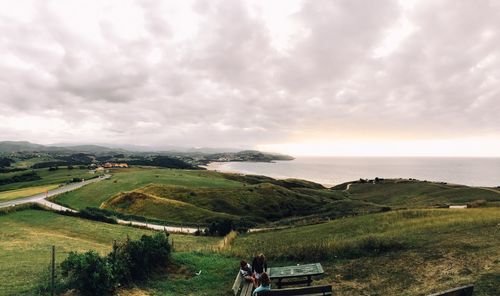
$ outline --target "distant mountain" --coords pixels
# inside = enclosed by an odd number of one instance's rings
[[[42,152],[80,152],[93,153],[116,152],[122,152],[127,151],[123,149],[113,148],[95,145],[81,145],[61,147],[61,146],[46,145],[36,144],[26,141],[0,141],[0,152],[6,153],[19,152],[31,152],[35,151]]]
[[[129,151],[121,148],[113,148],[97,145],[71,145],[69,146],[65,146],[64,149],[68,149],[72,151],[79,152],[91,153],[120,152],[127,152]],[[54,146],[52,147],[56,147],[58,146]]]
[[[1,142],[0,143],[0,152],[19,152],[42,151],[46,152],[51,151],[62,151],[67,150],[67,149],[60,147],[51,147],[38,144],[31,143],[26,141],[3,141]]]
[[[272,153],[262,152],[254,150],[240,150],[232,148],[210,148],[204,147],[192,148],[173,146],[159,146],[159,147],[128,145],[116,146],[110,147],[99,145],[86,144],[78,145],[66,143],[61,143],[50,145],[45,145],[37,144],[26,141],[0,141],[0,153],[27,152],[42,152],[59,154],[85,153],[111,157],[111,155],[116,154],[135,155],[141,157],[147,157],[153,155],[160,155],[169,156],[192,160],[197,164],[205,164],[212,161],[254,161],[267,162],[277,160],[292,160],[293,157],[285,155]]]

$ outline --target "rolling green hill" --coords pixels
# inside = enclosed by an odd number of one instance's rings
[[[155,169],[149,168],[132,168],[128,169],[118,169],[112,170],[113,177],[101,182],[92,184],[78,190],[63,194],[54,199],[55,201],[78,210],[88,207],[100,207],[102,203],[121,192],[125,192],[132,191],[152,183],[185,186],[211,188],[209,187],[222,188],[228,188],[241,186],[240,183],[228,180],[222,177],[219,173],[207,171],[192,170]]]
[[[401,179],[390,179],[381,181],[377,183],[353,183],[347,191],[346,191],[348,198],[352,199],[365,201],[383,205],[398,207],[427,207],[440,206],[452,204],[465,204],[469,203],[477,205],[482,205],[495,204],[500,202],[500,192],[491,188],[471,187],[460,185]]]
[[[386,211],[398,208],[431,207],[467,203],[476,206],[488,206],[500,202],[500,193],[490,189],[407,180],[384,180],[377,183],[353,183],[348,190],[328,189],[318,184],[302,180],[278,180],[263,176],[249,176],[208,171],[140,168],[113,170],[113,177],[109,180],[89,185],[81,189],[58,196],[54,201],[78,210],[87,207],[99,207],[125,214],[157,219],[168,222],[194,222],[204,224],[211,218],[220,217],[244,218],[259,224],[271,223],[278,224],[310,223],[328,219]]]
[[[103,203],[102,208],[115,211],[121,213],[169,221],[179,223],[202,223],[211,218],[235,218],[234,216],[222,213],[212,211],[198,207],[192,204],[176,200],[161,198],[150,194],[146,194],[139,192],[130,192],[126,193],[121,193],[114,197]]]
[[[369,202],[346,200],[343,194],[329,190],[316,183],[298,180],[276,180],[269,178],[254,176],[245,177],[208,171],[192,170],[146,169],[134,168],[136,169],[116,170],[111,179],[89,185],[78,190],[60,195],[53,200],[57,202],[75,209],[82,209],[86,207],[99,207],[131,215],[138,215],[170,222],[188,222],[195,221],[202,224],[212,217],[222,217],[245,218],[256,223],[263,223],[280,220],[285,218],[304,217],[309,219],[330,218],[380,211],[384,208]]]
[[[262,233],[240,235],[226,253],[242,258],[249,258],[256,253],[263,252],[269,257],[271,266],[303,262],[321,262],[327,274],[317,284],[333,284],[335,295],[423,295],[470,283],[476,283],[475,296],[500,295],[500,230],[500,209],[496,208],[455,210],[449,209],[430,209],[395,211],[336,220],[328,223],[298,227]]]

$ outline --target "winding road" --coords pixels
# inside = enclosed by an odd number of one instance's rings
[[[101,181],[107,179],[111,177],[111,175],[104,175],[104,176],[87,180],[85,181],[75,183],[71,183],[49,191],[45,193],[42,193],[27,197],[0,203],[0,208],[3,208],[22,204],[29,203],[38,203],[46,206],[53,209],[61,211],[67,210],[75,212],[75,211],[70,209],[51,202],[45,199],[47,198],[78,189],[86,185]]]
[[[31,196],[0,203],[0,208],[4,208],[29,203],[36,203],[55,211],[61,211],[78,212],[74,210],[49,201],[48,202],[47,198],[78,189],[89,184],[105,180],[112,176],[108,174],[101,177],[96,178],[76,183],[72,183],[49,191],[45,193],[38,194]],[[146,228],[154,230],[166,231],[180,233],[186,233],[190,234],[196,232],[197,228],[182,227],[174,226],[166,226],[142,222],[117,219],[117,224],[129,225]]]

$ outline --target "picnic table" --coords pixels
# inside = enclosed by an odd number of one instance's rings
[[[271,280],[277,280],[277,285],[279,290],[286,285],[291,285],[306,284],[310,286],[312,282],[312,276],[322,275],[324,271],[320,263],[313,263],[311,264],[295,265],[291,266],[277,267],[272,267],[268,269],[268,274]],[[308,278],[304,280],[297,280],[297,278],[304,278]],[[287,282],[282,280],[287,279]],[[288,280],[291,279],[291,281]]]

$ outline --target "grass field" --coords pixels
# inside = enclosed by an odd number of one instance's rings
[[[151,195],[138,192],[122,193],[110,199],[103,204],[103,208],[122,213],[164,220],[179,223],[199,223],[210,218],[234,218],[234,216],[223,213],[220,213],[198,207],[189,203],[175,200],[162,198]]]
[[[87,179],[96,176],[89,173],[88,170],[72,169],[60,168],[54,171],[50,171],[46,168],[42,169],[38,169],[34,170],[41,178],[40,180],[13,183],[0,186],[0,192],[26,188],[30,187],[45,186],[43,185],[61,184],[70,181],[74,178],[83,178]],[[8,178],[16,175],[20,175],[30,171],[23,171],[19,172],[6,173],[0,174],[0,179],[4,178]]]
[[[40,276],[49,263],[51,246],[55,244],[57,253],[56,260],[60,263],[67,255],[69,251],[84,251],[92,249],[104,254],[110,251],[114,240],[124,240],[128,236],[136,238],[151,231],[130,227],[96,222],[73,217],[64,216],[50,212],[38,210],[23,210],[0,217],[0,295],[34,295],[34,289]],[[189,236],[172,234],[171,237],[174,241],[175,250],[181,252],[205,249],[217,245],[219,238]],[[156,283],[161,286],[161,278]]]
[[[58,187],[58,185],[43,185],[41,186],[37,186],[24,188],[20,189],[5,191],[0,191],[0,202],[7,201],[19,198],[26,197],[46,192],[46,191],[54,189]]]
[[[280,181],[264,177],[249,177],[224,174],[210,171],[134,168],[114,171],[112,179],[89,185],[79,190],[63,194],[54,198],[55,202],[77,209],[88,207],[100,207],[132,215],[138,215],[170,222],[187,222],[206,223],[207,219],[215,217],[244,217],[257,223],[264,223],[290,217],[300,217],[314,215],[333,217],[380,211],[381,207],[368,202],[346,200],[337,207],[334,203],[344,198],[345,194],[323,188],[318,184],[298,180]]]
[[[322,224],[298,227],[264,233],[249,234],[238,237],[228,251],[231,255],[243,258],[248,258],[258,252],[264,252],[271,259],[271,266],[291,262],[322,262],[327,275],[317,283],[332,283],[337,295],[422,295],[469,283],[476,283],[476,291],[474,295],[500,295],[500,220],[500,209],[496,208],[453,210],[445,209],[397,211],[342,219]]]
[[[131,169],[120,169],[112,171],[113,175],[111,179],[89,185],[76,191],[69,192],[59,196],[55,199],[56,201],[69,206],[75,209],[82,209],[86,207],[99,207],[105,201],[119,193],[133,190],[142,187],[151,183],[199,187],[207,187],[228,188],[242,186],[237,182],[228,180],[224,178],[218,173],[206,171],[172,170],[174,169],[129,168]]]
[[[347,192],[349,198],[359,200],[385,205],[397,207],[425,207],[442,205],[447,204],[463,204],[475,202],[479,202],[484,205],[493,204],[500,202],[500,191],[490,188],[471,187],[460,185],[404,180],[385,180],[377,184],[367,183],[353,183]]]

